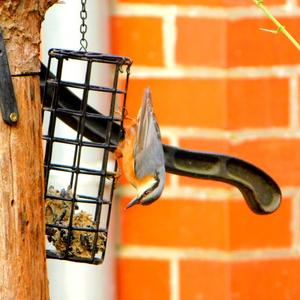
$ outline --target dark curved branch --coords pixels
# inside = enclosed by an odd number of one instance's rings
[[[163,145],[165,156],[165,164],[167,172],[178,175],[183,176],[221,181],[232,185],[238,188],[243,195],[248,205],[252,211],[258,214],[267,214],[273,212],[279,207],[281,200],[281,193],[280,189],[276,183],[270,176],[260,169],[249,163],[240,159],[222,154],[192,151],[174,147],[167,145]],[[105,142],[106,122],[108,121],[104,120],[86,120],[85,134],[87,138],[95,142]],[[62,108],[67,108],[75,110],[80,109],[80,99],[69,90],[61,86],[60,92],[61,94],[58,105]],[[61,120],[76,130],[78,122],[78,118],[70,115],[62,114],[58,115]],[[111,140],[114,145],[117,145],[121,136],[122,129],[119,125],[114,123],[112,129],[112,133]],[[46,69],[42,64],[41,81],[42,94],[46,70]],[[48,94],[43,96],[44,102],[51,101],[51,91],[47,89]],[[87,112],[97,112],[92,107],[88,106]]]

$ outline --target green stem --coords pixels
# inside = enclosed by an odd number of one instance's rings
[[[285,28],[270,12],[265,6],[263,0],[253,0],[253,1],[264,13],[274,24],[278,27],[277,32],[281,32],[293,43],[296,48],[300,51],[300,46],[299,44],[293,37]]]

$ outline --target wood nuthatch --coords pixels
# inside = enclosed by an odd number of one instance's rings
[[[148,205],[159,198],[163,190],[165,183],[165,165],[164,156],[159,127],[153,109],[151,98],[151,93],[149,87],[145,91],[141,107],[138,114],[137,119],[132,125],[125,129],[125,137],[118,146],[118,153],[121,153],[123,166],[123,172],[127,179],[137,190],[137,196],[128,203],[126,209],[136,204]]]

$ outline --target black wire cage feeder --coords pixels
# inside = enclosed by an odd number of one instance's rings
[[[45,76],[43,95],[43,136],[45,153],[44,164],[45,188],[45,209],[47,245],[46,250],[47,258],[66,260],[95,264],[102,263],[105,255],[114,188],[117,177],[117,163],[113,152],[116,148],[117,140],[123,136],[122,131],[130,69],[132,63],[129,58],[82,51],[74,51],[58,49],[50,49],[49,54],[48,67],[41,70]],[[73,103],[68,100],[73,97],[80,101]],[[100,132],[95,132],[96,124],[101,127]],[[108,73],[112,75],[109,79]]]

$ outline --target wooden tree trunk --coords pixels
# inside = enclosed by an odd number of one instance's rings
[[[0,2],[0,26],[4,34],[11,73],[22,76],[12,77],[20,116],[17,125],[11,127],[3,122],[0,116],[0,300],[23,300],[48,299],[48,288],[45,253],[43,186],[43,161],[41,137],[41,109],[39,87],[39,77],[31,74],[40,70],[39,58],[40,28],[45,12],[57,0],[5,0]]]

